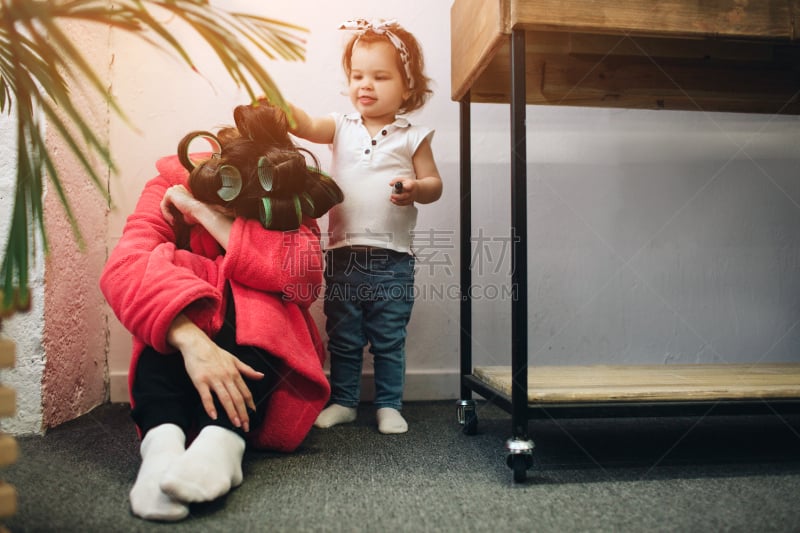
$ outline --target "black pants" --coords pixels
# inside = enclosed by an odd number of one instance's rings
[[[139,357],[132,392],[134,407],[131,415],[144,436],[152,428],[165,423],[176,424],[186,432],[193,430],[198,431],[208,425],[217,425],[231,430],[245,438],[244,430],[234,426],[216,396],[212,393],[218,416],[217,420],[212,420],[205,411],[198,393],[186,371],[183,358],[179,353],[164,355],[147,346]],[[235,343],[233,306],[231,302],[223,328],[213,340],[216,344],[256,370],[264,373],[262,380],[252,380],[242,376],[254,399],[257,411],[248,410],[251,428],[258,427],[262,421],[265,403],[277,384],[277,359],[264,350],[251,346],[242,346]]]

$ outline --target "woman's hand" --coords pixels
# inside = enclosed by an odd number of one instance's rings
[[[249,431],[249,417],[246,408],[255,409],[253,397],[242,376],[256,380],[264,378],[264,374],[257,371],[214,343],[207,335],[184,315],[179,315],[173,323],[168,334],[168,340],[183,356],[187,373],[199,394],[204,408],[210,417],[216,420],[218,416],[213,399],[212,393],[217,397],[234,426],[242,428],[245,432]]]
[[[175,225],[175,211],[180,213],[186,223],[192,225],[196,224],[199,221],[193,213],[202,208],[207,208],[203,203],[195,199],[189,190],[182,185],[174,185],[167,189],[162,200],[160,205],[162,214],[171,225]]]
[[[165,193],[160,205],[162,214],[166,221],[172,225],[175,225],[175,211],[179,212],[187,224],[191,225],[200,224],[211,234],[223,248],[227,249],[232,223],[232,217],[233,213],[221,206],[206,204],[194,198],[190,191],[182,185],[172,185]]]

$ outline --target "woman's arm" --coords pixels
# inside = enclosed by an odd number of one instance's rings
[[[324,267],[318,228],[312,220],[306,220],[296,231],[283,231],[265,230],[258,221],[252,220],[236,219],[230,233],[229,246],[223,264],[223,275],[229,279],[260,291],[278,293],[285,299],[305,307],[310,306],[320,294]]]
[[[323,144],[329,144],[333,142],[335,131],[335,122],[333,118],[329,116],[319,117],[312,118],[303,110],[290,103],[289,106],[296,124],[295,127],[290,129],[290,133],[314,143]]]
[[[167,190],[161,203],[161,210],[168,221],[173,222],[172,208],[177,209],[188,224],[200,224],[227,250],[223,276],[258,290],[283,294],[289,300],[302,305],[310,305],[318,297],[322,270],[322,258],[318,236],[306,226],[301,226],[297,231],[285,232],[264,229],[258,221],[241,219],[235,222],[214,207],[196,200],[183,185],[174,185]]]
[[[209,257],[179,249],[176,245],[174,229],[162,215],[160,204],[168,188],[185,180],[185,172],[175,158],[173,171],[168,161],[163,173],[147,183],[139,198],[135,210],[128,218],[119,241],[111,252],[100,279],[100,287],[107,301],[124,327],[138,339],[164,354],[173,350],[166,340],[167,330],[177,315],[184,312],[202,329],[209,331],[222,302],[221,258]]]

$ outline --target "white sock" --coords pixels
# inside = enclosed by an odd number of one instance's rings
[[[160,487],[166,493],[178,500],[185,502],[200,502],[213,500],[229,492],[231,488],[239,486],[243,479],[241,465],[245,447],[245,440],[233,431],[217,426],[207,426],[202,430],[184,453],[174,462],[161,479]]]
[[[160,479],[164,473],[177,458],[184,452],[185,440],[185,435],[181,428],[174,424],[162,424],[148,431],[140,446],[142,461],[135,483],[129,494],[132,512],[137,516],[149,520],[177,521],[187,517],[189,510],[187,505],[173,499],[162,491],[159,486]]]
[[[379,408],[376,413],[379,431],[384,434],[398,434],[408,432],[408,424],[397,409],[386,407],[388,408]]]
[[[325,408],[318,416],[314,424],[317,428],[329,428],[338,424],[352,422],[356,420],[357,408],[343,406],[338,404],[332,404]]]

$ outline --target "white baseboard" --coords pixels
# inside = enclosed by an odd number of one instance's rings
[[[459,398],[459,375],[457,370],[412,370],[406,372],[403,401],[446,400]],[[372,401],[374,397],[374,375],[370,373],[362,375],[361,386],[361,401]]]
[[[459,376],[457,370],[413,370],[407,372],[404,395],[404,401],[444,400],[457,399],[459,395]],[[110,385],[110,401],[116,403],[129,403],[128,382],[127,372],[112,372],[109,377]],[[362,377],[362,401],[370,401],[374,400],[374,375],[365,373]]]
[[[128,388],[128,372],[110,372],[109,377],[109,391],[110,401],[114,403],[128,403],[130,399]]]

